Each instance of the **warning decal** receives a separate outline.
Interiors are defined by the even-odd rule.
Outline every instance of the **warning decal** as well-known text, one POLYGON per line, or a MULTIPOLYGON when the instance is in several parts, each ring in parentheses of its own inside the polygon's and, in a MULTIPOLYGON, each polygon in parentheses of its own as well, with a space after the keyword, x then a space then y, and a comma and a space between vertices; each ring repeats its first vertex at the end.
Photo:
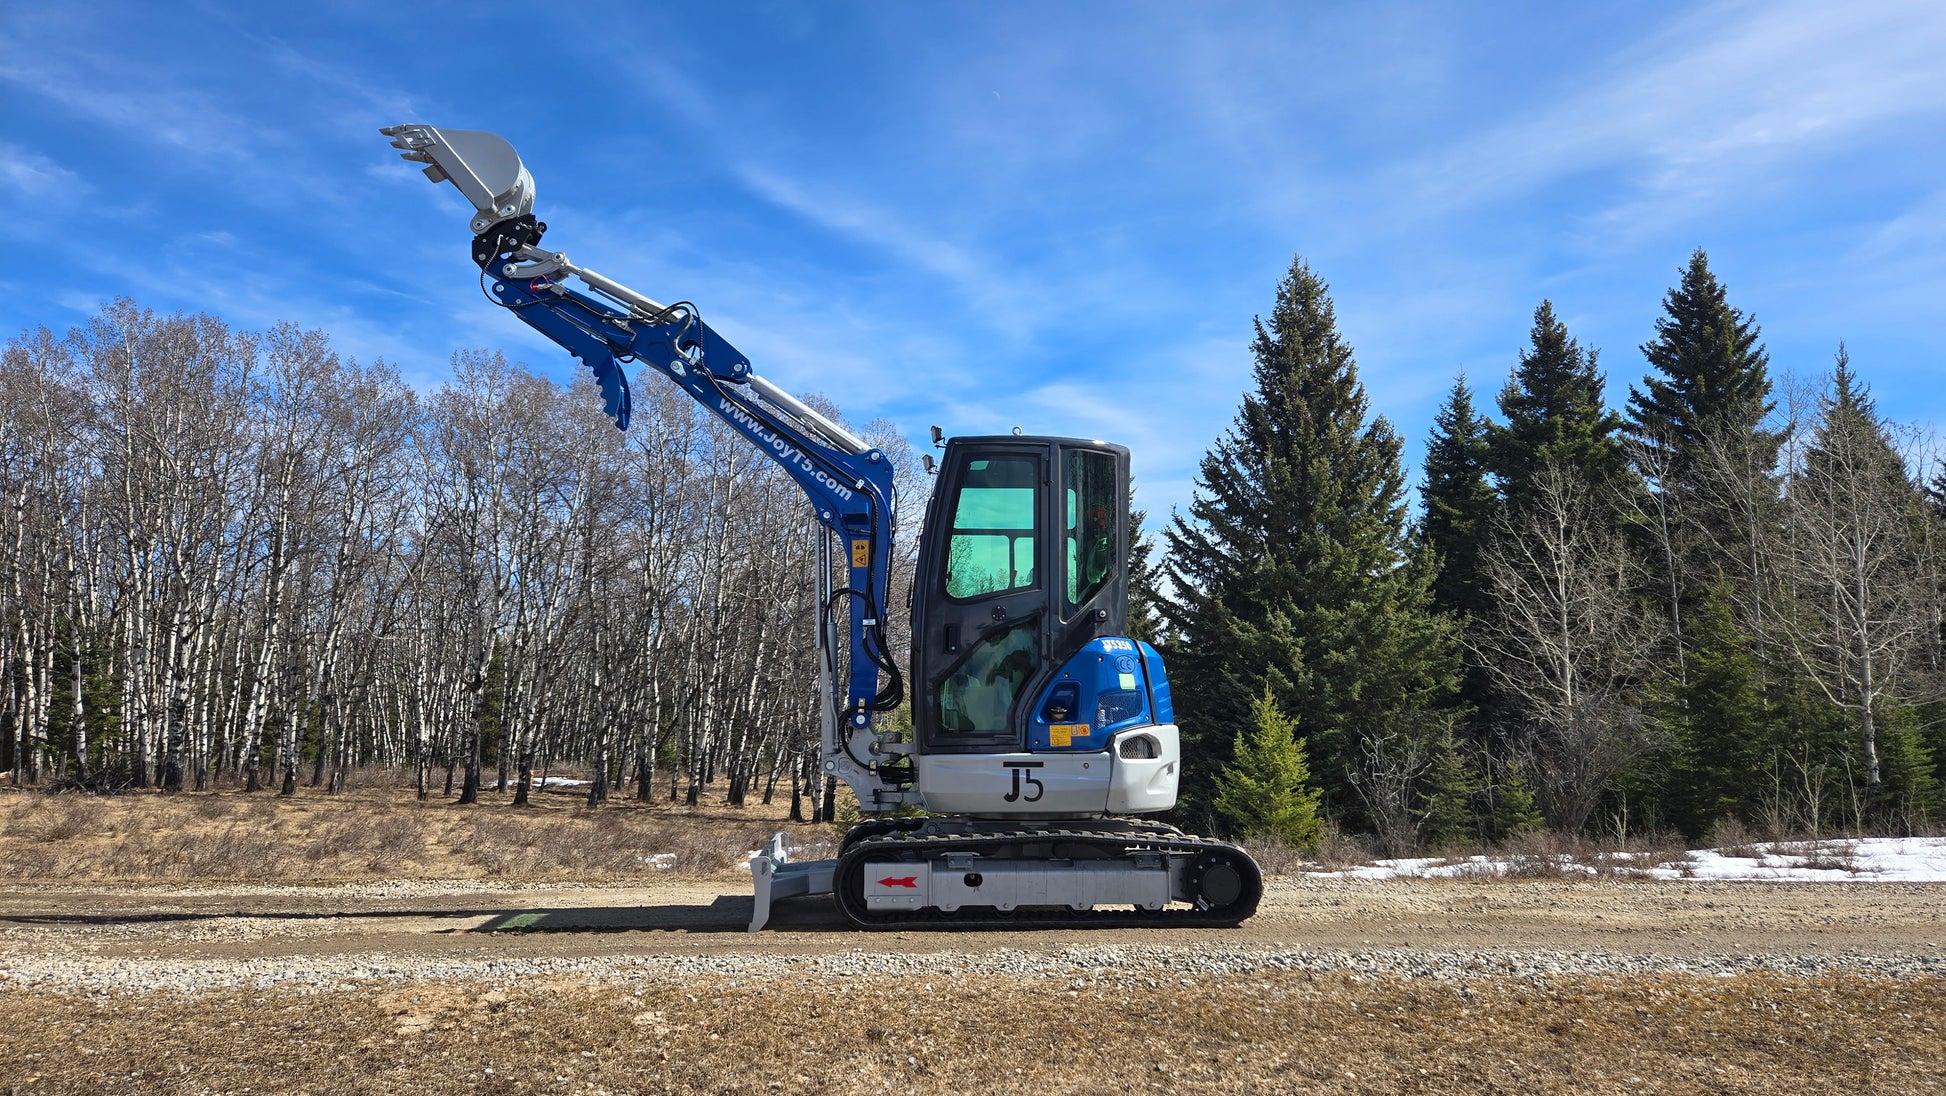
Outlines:
POLYGON ((1089 724, 1080 724, 1051 724, 1049 728, 1050 738, 1050 744, 1055 747, 1065 747, 1070 746, 1075 738, 1086 738, 1090 732, 1089 724))

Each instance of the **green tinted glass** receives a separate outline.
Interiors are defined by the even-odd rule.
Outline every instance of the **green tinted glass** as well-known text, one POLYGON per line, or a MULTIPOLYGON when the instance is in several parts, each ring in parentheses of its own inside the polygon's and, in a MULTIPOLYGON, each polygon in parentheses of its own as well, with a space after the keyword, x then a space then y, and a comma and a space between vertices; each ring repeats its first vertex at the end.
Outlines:
POLYGON ((1039 484, 1038 462, 1030 456, 1007 456, 969 461, 952 506, 952 530, 948 550, 946 592, 950 597, 965 599, 1034 585, 1039 484))

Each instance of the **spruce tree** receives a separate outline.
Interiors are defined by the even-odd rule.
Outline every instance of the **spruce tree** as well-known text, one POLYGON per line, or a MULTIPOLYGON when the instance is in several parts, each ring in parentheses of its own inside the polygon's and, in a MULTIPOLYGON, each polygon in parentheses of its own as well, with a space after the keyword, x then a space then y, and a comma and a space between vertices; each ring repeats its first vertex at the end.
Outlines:
POLYGON ((1156 645, 1160 639, 1161 619, 1159 615, 1160 593, 1159 584, 1160 568, 1152 558, 1154 545, 1146 539, 1143 528, 1147 515, 1145 510, 1131 508, 1129 520, 1129 542, 1127 552, 1129 580, 1126 637, 1156 645))
POLYGON ((1531 504, 1537 477, 1551 464, 1571 472, 1599 497, 1616 498, 1628 482, 1627 462, 1618 436, 1623 421, 1605 406, 1597 352, 1583 349, 1556 316, 1550 301, 1544 300, 1536 310, 1528 349, 1522 352, 1498 403, 1506 424, 1489 428, 1491 459, 1505 503, 1521 511, 1531 504))
POLYGON ((1920 709, 1923 739, 1933 759, 1935 783, 1946 793, 1946 459, 1942 459, 1935 474, 1925 487, 1927 516, 1922 525, 1923 550, 1922 573, 1929 591, 1930 617, 1926 630, 1927 665, 1934 684, 1932 697, 1920 709))
POLYGON ((1521 766, 1511 762, 1501 766, 1498 782, 1488 785, 1487 792, 1489 806, 1485 814, 1491 824, 1491 837, 1497 841, 1504 841, 1520 834, 1542 828, 1543 821, 1530 785, 1521 766))
POLYGON ((1754 817, 1757 790, 1762 787, 1761 749, 1770 717, 1761 695, 1762 671, 1731 611, 1731 598, 1728 583, 1718 582, 1693 616, 1687 677, 1677 686, 1672 707, 1676 741, 1670 793, 1676 825, 1692 838, 1705 836, 1714 822, 1731 816, 1754 817))
POLYGON ((1434 743, 1434 757, 1426 776, 1424 805, 1419 814, 1420 836, 1426 847, 1434 849, 1478 837, 1479 820, 1474 811, 1474 801, 1484 789, 1482 782, 1468 762, 1449 730, 1434 743))
MULTIPOLYGON (((1419 526, 1419 542, 1434 555, 1438 570, 1432 586, 1434 606, 1461 622, 1480 619, 1489 606, 1486 585, 1480 573, 1481 554, 1488 540, 1499 499, 1490 481, 1491 453, 1488 437, 1489 423, 1475 411, 1472 393, 1463 375, 1457 378, 1446 401, 1439 407, 1428 443, 1420 496, 1424 510, 1419 526)), ((1472 724, 1476 741, 1485 739, 1479 730, 1491 722, 1492 690, 1485 667, 1469 652, 1462 652, 1462 667, 1455 696, 1463 717, 1472 724)), ((1458 832, 1448 833, 1445 817, 1427 817, 1424 838, 1432 842, 1459 837, 1458 832)), ((1471 801, 1471 795, 1440 800, 1440 809, 1471 801)), ((1437 784, 1441 773, 1436 768, 1427 779, 1437 784)))
POLYGON ((1437 555, 1439 570, 1432 587, 1435 606, 1474 618, 1485 606, 1478 565, 1497 499, 1489 478, 1491 457, 1487 421, 1475 413, 1472 393, 1461 375, 1437 413, 1427 449, 1420 497, 1425 510, 1420 526, 1420 540, 1437 555))
POLYGON ((1728 305, 1726 291, 1710 270, 1703 249, 1694 251, 1679 286, 1669 291, 1663 302, 1665 315, 1656 321, 1657 338, 1640 348, 1651 366, 1662 375, 1645 375, 1642 387, 1630 390, 1628 431, 1651 451, 1667 457, 1656 464, 1669 470, 1682 483, 1690 483, 1710 449, 1728 447, 1751 465, 1768 471, 1775 463, 1781 434, 1761 427, 1773 407, 1767 357, 1756 322, 1728 305))
MULTIPOLYGON (((1352 809, 1356 801, 1348 779, 1358 743, 1408 713, 1434 705, 1448 695, 1455 671, 1455 629, 1430 606, 1431 566, 1408 537, 1399 437, 1383 418, 1371 419, 1351 349, 1339 335, 1326 285, 1299 258, 1280 285, 1269 320, 1256 322, 1254 385, 1231 428, 1203 458, 1189 515, 1176 515, 1167 533, 1172 598, 1165 603, 1177 714, 1193 756, 1204 757, 1203 772, 1214 772, 1267 684, 1281 709, 1296 714, 1329 809, 1352 809)), ((1190 798, 1209 804, 1210 788, 1191 783, 1190 798)))
POLYGON ((1678 643, 1686 636, 1685 616, 1721 574, 1734 578, 1749 619, 1761 621, 1761 543, 1777 524, 1775 471, 1782 434, 1763 425, 1773 408, 1767 358, 1756 322, 1728 305, 1726 291, 1709 269, 1704 251, 1695 250, 1678 286, 1666 294, 1656 339, 1640 348, 1654 371, 1630 394, 1628 427, 1639 469, 1654 491, 1653 526, 1642 529, 1653 548, 1648 554, 1678 643))
POLYGON ((1234 761, 1221 772, 1214 808, 1238 835, 1248 837, 1271 837, 1298 848, 1315 848, 1322 833, 1318 792, 1310 787, 1311 777, 1303 742, 1296 737, 1296 724, 1278 709, 1267 684, 1262 695, 1252 704, 1249 736, 1239 730, 1234 739, 1234 761))

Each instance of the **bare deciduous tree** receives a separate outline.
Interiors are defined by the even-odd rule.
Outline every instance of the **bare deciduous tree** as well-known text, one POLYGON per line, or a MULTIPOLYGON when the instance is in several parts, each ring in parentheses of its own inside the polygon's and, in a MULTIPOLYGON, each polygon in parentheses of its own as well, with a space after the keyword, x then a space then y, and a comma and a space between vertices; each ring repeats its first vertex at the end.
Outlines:
POLYGON ((1910 697, 1908 670, 1924 649, 1928 624, 1936 608, 1923 578, 1921 551, 1925 515, 1919 490, 1908 477, 1905 455, 1865 394, 1855 388, 1842 346, 1831 389, 1820 402, 1820 416, 1800 466, 1794 470, 1786 496, 1791 534, 1787 571, 1795 593, 1795 611, 1779 617, 1780 630, 1799 666, 1829 702, 1847 712, 1854 721, 1870 789, 1881 786, 1879 721, 1888 707, 1910 697))
POLYGON ((1631 585, 1631 561, 1623 536, 1603 519, 1589 488, 1565 469, 1550 465, 1537 477, 1531 505, 1499 517, 1482 568, 1493 597, 1494 610, 1468 639, 1523 723, 1515 730, 1531 752, 1549 820, 1565 830, 1580 831, 1612 778, 1652 743, 1636 694, 1655 643, 1655 624, 1641 609, 1631 585))
MULTIPOLYGON (((570 391, 484 350, 456 356, 453 379, 422 404, 390 368, 340 359, 323 333, 287 326, 253 336, 203 316, 157 316, 121 300, 63 339, 43 330, 8 342, 0 367, 0 553, 0 767, 26 783, 69 773, 94 785, 202 786, 226 776, 256 790, 266 763, 286 795, 308 782, 335 793, 356 764, 412 765, 422 796, 438 766, 463 800, 480 797, 485 762, 498 760, 498 785, 524 795, 551 764, 587 765, 595 804, 621 779, 646 798, 658 770, 700 789, 726 775, 732 802, 787 775, 799 795, 817 779, 812 577, 819 527, 795 485, 727 428, 668 385, 642 385, 633 433, 615 432, 584 379, 570 391)), ((914 466, 905 482, 894 584, 903 590, 926 481, 914 466)))

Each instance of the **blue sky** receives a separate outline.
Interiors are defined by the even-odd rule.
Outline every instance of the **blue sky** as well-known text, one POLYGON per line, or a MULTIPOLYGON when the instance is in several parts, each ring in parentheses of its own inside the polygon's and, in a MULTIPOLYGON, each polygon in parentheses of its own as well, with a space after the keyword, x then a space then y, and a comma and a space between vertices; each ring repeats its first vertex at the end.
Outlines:
POLYGON ((690 299, 774 381, 831 396, 856 420, 887 416, 917 440, 936 422, 952 433, 1049 432, 1108 437, 1134 448, 1141 501, 1160 514, 1188 503, 1197 459, 1228 424, 1249 381, 1251 324, 1297 253, 1328 280, 1376 410, 1396 423, 1415 468, 1436 405, 1462 368, 1490 403, 1525 340, 1535 304, 1550 297, 1577 339, 1600 349, 1615 402, 1640 378, 1661 299, 1696 246, 1764 330, 1777 372, 1821 373, 1842 337, 1886 415, 1932 427, 1946 414, 1946 4, 813 4, 98 4, 0 4, 0 190, 12 242, 0 271, 0 337, 40 324, 63 330, 121 293, 159 311, 210 310, 245 328, 288 320, 328 330, 344 353, 393 361, 420 387, 437 385, 455 348, 493 346, 565 380, 574 363, 481 297, 459 193, 427 184, 375 131, 405 120, 497 131, 515 143, 535 178, 549 245, 657 299, 690 299))

